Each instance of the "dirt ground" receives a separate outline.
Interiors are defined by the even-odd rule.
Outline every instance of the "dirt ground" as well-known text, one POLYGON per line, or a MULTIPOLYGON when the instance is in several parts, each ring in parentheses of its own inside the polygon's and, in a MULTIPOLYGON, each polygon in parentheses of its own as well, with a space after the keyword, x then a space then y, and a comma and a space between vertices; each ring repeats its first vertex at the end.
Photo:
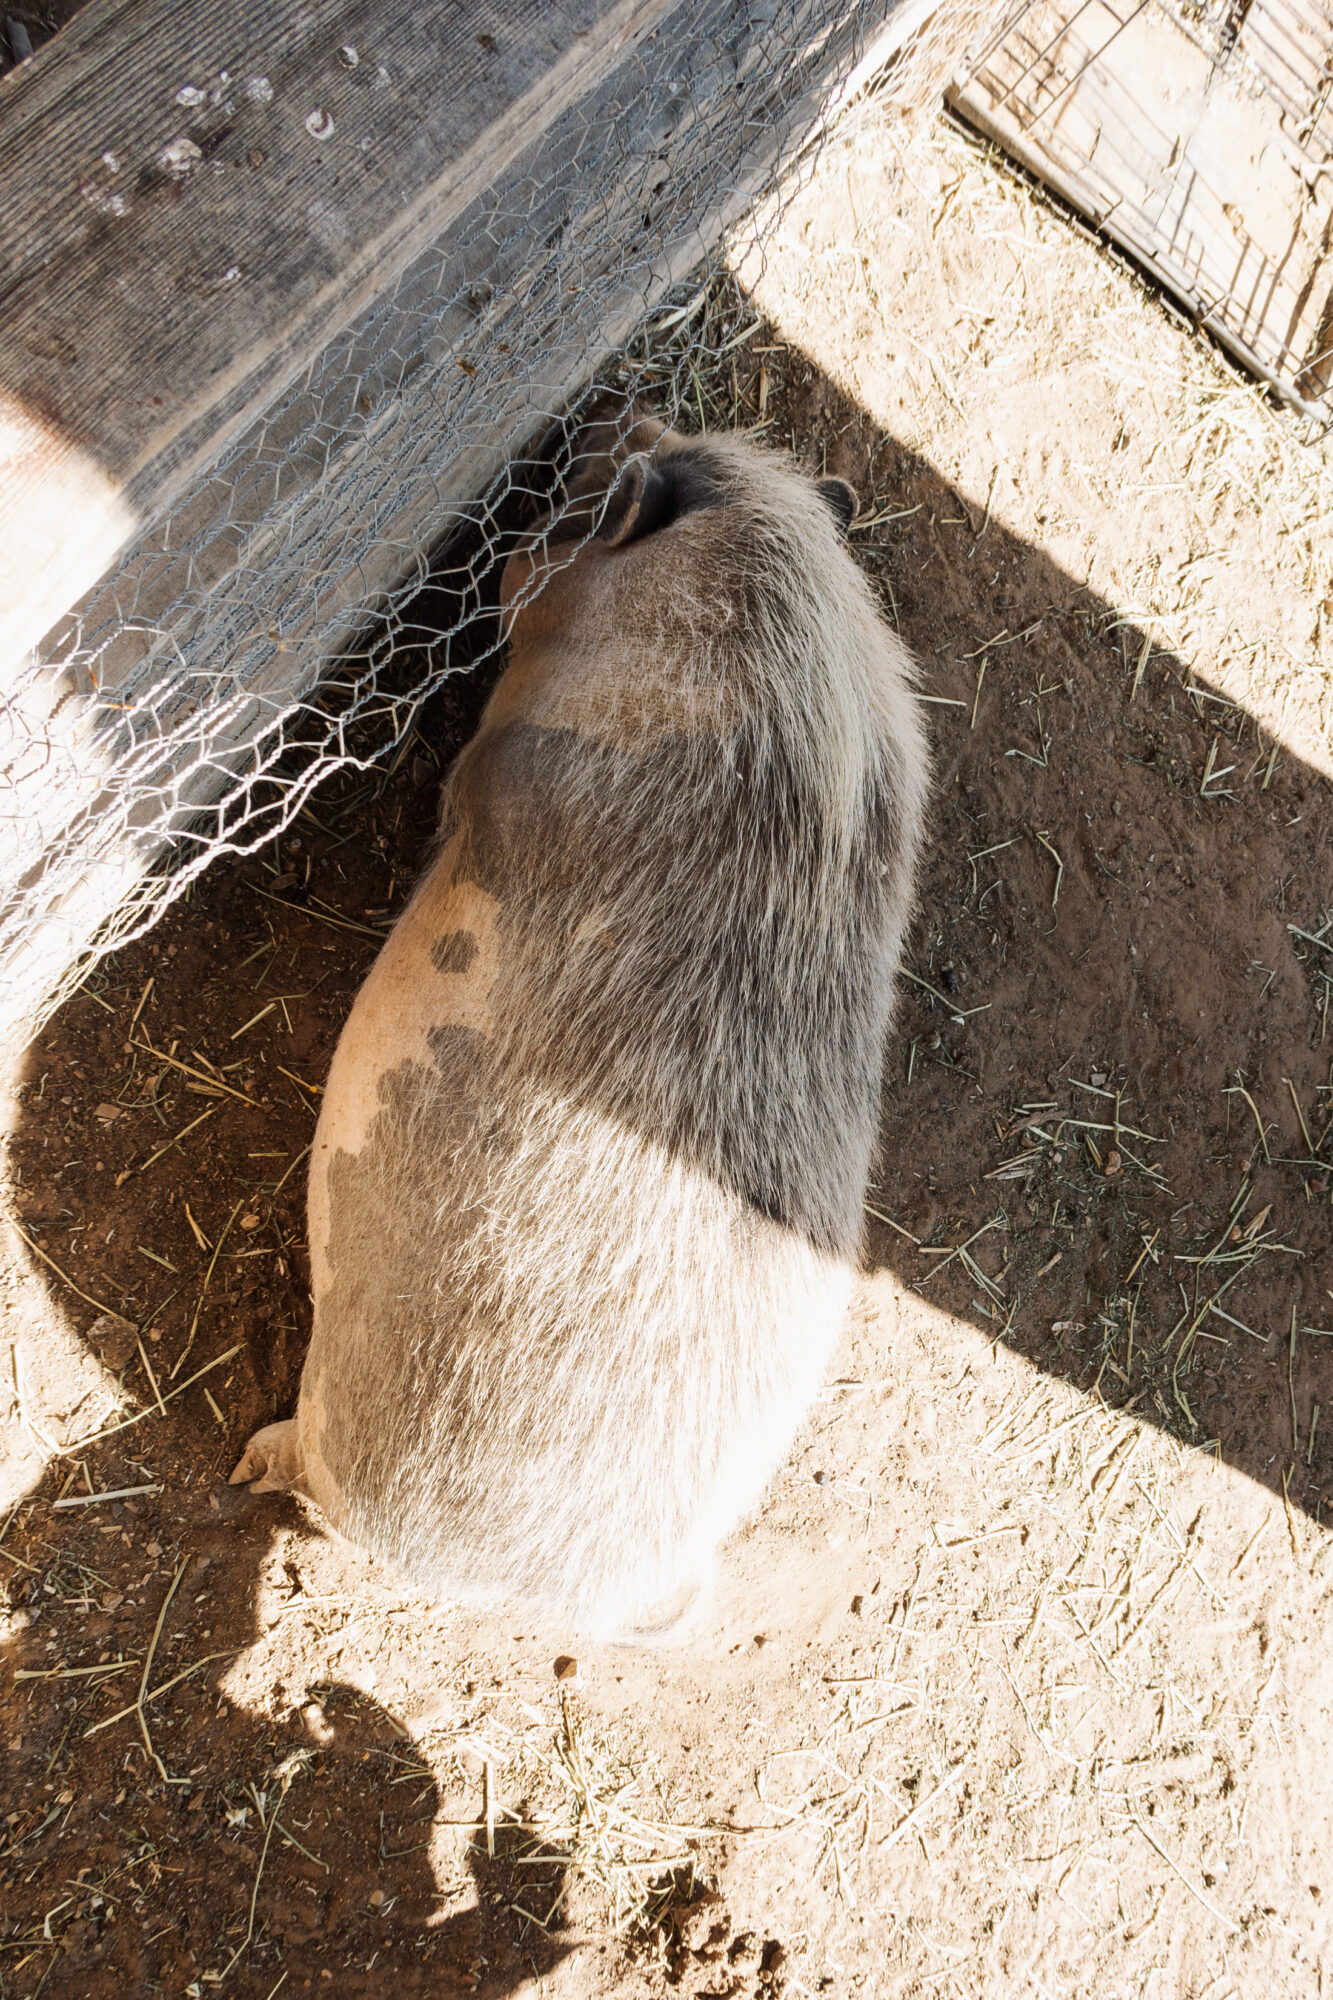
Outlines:
POLYGON ((943 123, 907 120, 883 97, 850 114, 773 227, 767 258, 703 309, 755 328, 697 391, 707 421, 755 428, 863 496, 856 545, 922 667, 938 755, 933 835, 888 1071, 862 1287, 831 1381, 759 1517, 725 1549, 716 1606, 685 1648, 659 1654, 591 1650, 569 1633, 427 1605, 326 1537, 302 1507, 224 1485, 247 1432, 292 1407, 308 1325, 302 1171, 320 1086, 346 1009, 425 852, 441 770, 477 716, 482 686, 456 682, 388 776, 330 785, 273 852, 214 872, 143 942, 102 965, 29 1054, 13 1096, 5 1198, 17 1232, 1 1298, 13 1367, 0 1540, 8 1599, 0 1726, 7 1748, 0 1995, 87 1995, 642 1995, 1321 1996, 1329 1983, 1333 1456, 1333 1125, 1329 465, 1078 231, 943 123))
POLYGON ((0 35, 0 78, 15 67, 21 58, 25 35, 28 48, 35 51, 71 21, 85 0, 46 0, 46 4, 24 4, 24 0, 10 0, 4 11, 3 31, 0 35))

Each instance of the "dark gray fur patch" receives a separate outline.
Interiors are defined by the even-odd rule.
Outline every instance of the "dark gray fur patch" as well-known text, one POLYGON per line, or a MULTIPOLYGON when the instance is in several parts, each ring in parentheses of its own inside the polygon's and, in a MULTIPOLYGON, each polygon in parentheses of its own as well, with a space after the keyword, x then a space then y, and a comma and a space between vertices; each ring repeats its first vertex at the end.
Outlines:
POLYGON ((459 762, 454 779, 467 875, 499 900, 503 978, 492 993, 492 1053, 512 1078, 554 1089, 661 1145, 822 1249, 854 1255, 874 1138, 909 846, 888 768, 869 778, 857 838, 841 881, 830 896, 821 806, 774 735, 747 724, 730 736, 660 737, 642 759, 575 733, 513 722, 478 740, 459 762), (608 909, 615 946, 580 936, 579 923, 594 906, 608 909))
MULTIPOLYGON (((479 1075, 485 1048, 485 1040, 475 1029, 457 1024, 449 1024, 429 1030, 426 1038, 436 1069, 449 1077, 453 1086, 467 1085, 458 1103, 472 1103, 474 1118, 481 1101, 479 1075)), ((471 1122, 458 1128, 454 1143, 464 1143, 473 1137, 472 1126, 471 1122)))
POLYGON ((456 930, 443 934, 436 942, 431 953, 431 963, 435 970, 442 974, 465 973, 477 955, 478 947, 475 937, 467 931, 456 930))

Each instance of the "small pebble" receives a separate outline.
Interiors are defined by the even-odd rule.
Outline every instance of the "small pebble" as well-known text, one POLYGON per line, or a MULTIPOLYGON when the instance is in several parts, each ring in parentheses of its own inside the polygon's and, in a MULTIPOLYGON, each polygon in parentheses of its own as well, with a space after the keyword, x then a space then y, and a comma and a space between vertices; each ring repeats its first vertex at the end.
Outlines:
POLYGON ((557 1681, 577 1684, 580 1678, 578 1660, 570 1656, 558 1656, 554 1662, 554 1674, 557 1681))

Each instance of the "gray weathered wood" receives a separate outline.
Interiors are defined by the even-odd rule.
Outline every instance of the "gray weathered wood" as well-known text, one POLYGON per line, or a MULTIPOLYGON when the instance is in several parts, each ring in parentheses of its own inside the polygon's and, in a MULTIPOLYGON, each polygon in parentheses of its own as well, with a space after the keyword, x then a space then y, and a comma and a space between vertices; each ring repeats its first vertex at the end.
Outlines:
POLYGON ((0 422, 9 433, 0 461, 0 674, 90 585, 135 530, 161 515, 202 467, 545 128, 602 80, 669 11, 670 0, 473 0, 423 7, 418 0, 209 0, 183 9, 175 0, 93 0, 70 26, 0 86, 0 422))
MULTIPOLYGON (((121 285, 111 227, 135 218, 78 215, 87 240, 55 274, 50 297, 83 298, 108 382, 104 441, 81 453, 67 410, 42 513, 10 501, 11 535, 66 515, 84 526, 79 556, 97 580, 66 595, 34 665, 0 683, 0 1031, 28 1031, 98 929, 123 934, 163 901, 149 875, 169 838, 186 864, 206 854, 220 824, 210 810, 240 771, 268 767, 283 744, 283 719, 390 606, 403 606, 431 551, 672 284, 698 266, 829 108, 829 87, 861 57, 882 61, 927 0, 676 0, 672 8, 583 3, 583 11, 538 9, 547 30, 593 20, 583 39, 543 44, 562 87, 510 77, 511 102, 539 106, 525 134, 499 119, 504 145, 473 135, 466 103, 453 121, 453 206, 441 201, 423 243, 400 231, 367 297, 350 278, 329 216, 341 212, 302 182, 304 248, 291 254, 292 296, 264 274, 248 294, 236 280, 208 298, 186 289, 153 319, 165 291, 151 258, 121 285), (101 338, 88 270, 112 301, 107 323, 132 325, 143 410, 130 408, 132 372, 101 338), (156 405, 168 360, 186 387, 156 405), (318 222, 326 283, 308 286, 318 222), (313 352, 300 344, 336 321, 313 352)), ((45 381, 84 380, 57 321, 41 310, 40 261, 29 225, 21 264, 28 331, 45 324, 45 381)), ((207 161, 146 208, 154 229, 186 213, 207 161)), ((98 125, 82 57, 64 71, 82 133, 98 125)), ((442 10, 503 45, 495 20, 524 12, 515 5, 442 10)), ((262 249, 293 227, 285 210, 262 216, 241 205, 262 249)), ((90 11, 136 26, 163 6, 94 0, 90 11)), ((16 152, 0 85, 0 198, 16 152)), ((57 132, 58 79, 49 65, 65 37, 45 51, 48 131, 57 132)), ((302 152, 295 122, 291 171, 320 175, 325 154, 302 152)), ((212 6, 192 18, 192 44, 222 19, 212 6)), ((89 381, 81 407, 91 436, 98 409, 89 381)), ((195 238, 171 237, 178 257, 201 255, 195 238)), ((0 355, 11 301, 0 296, 0 355)))

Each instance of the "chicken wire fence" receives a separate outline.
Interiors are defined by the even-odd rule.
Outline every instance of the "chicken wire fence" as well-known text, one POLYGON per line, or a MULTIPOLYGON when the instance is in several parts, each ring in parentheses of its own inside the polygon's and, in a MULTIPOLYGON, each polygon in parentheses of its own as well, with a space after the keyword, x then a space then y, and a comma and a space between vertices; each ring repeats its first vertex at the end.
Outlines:
POLYGON ((715 282, 729 254, 763 249, 753 205, 809 157, 831 112, 892 59, 899 91, 935 95, 982 8, 860 0, 701 0, 542 136, 539 156, 522 156, 334 340, 160 520, 152 524, 34 652, 1 701, 0 986, 10 1034, 31 1035, 100 954, 136 937, 219 855, 251 852, 287 827, 330 773, 401 758, 421 707, 447 679, 496 651, 499 628, 477 620, 514 514, 549 485, 537 446, 557 422, 607 388, 689 423, 699 380, 748 330, 739 293, 724 302, 715 282))
POLYGON ((961 113, 1115 240, 1189 308, 1197 323, 1296 408, 1320 435, 1333 419, 1333 299, 1327 261, 1333 238, 1333 15, 1329 0, 1023 0, 998 14, 955 77, 949 99, 961 113))

